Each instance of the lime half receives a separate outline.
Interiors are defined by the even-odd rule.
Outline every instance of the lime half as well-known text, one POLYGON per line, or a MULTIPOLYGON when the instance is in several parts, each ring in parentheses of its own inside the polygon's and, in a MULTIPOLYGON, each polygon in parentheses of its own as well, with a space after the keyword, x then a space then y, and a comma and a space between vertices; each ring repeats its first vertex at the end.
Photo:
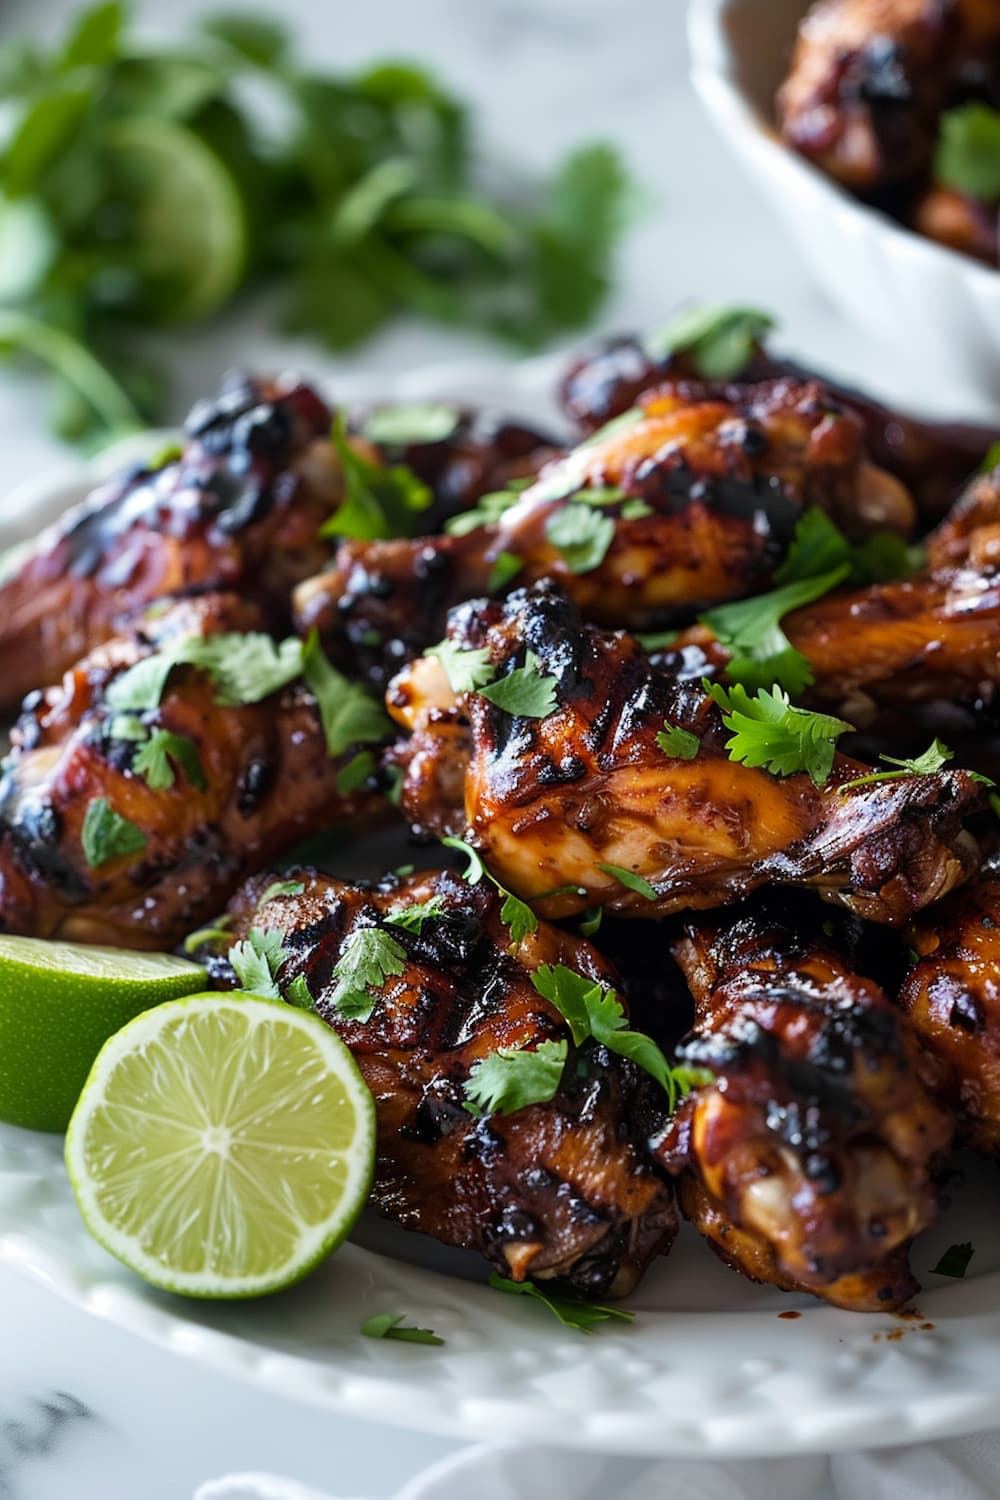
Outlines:
POLYGON ((0 935, 0 1120, 40 1130, 64 1130, 98 1052, 108 1038, 139 1013, 166 1000, 203 989, 206 971, 196 964, 172 956, 0 935))
POLYGON ((107 146, 132 208, 135 251, 143 272, 161 289, 149 311, 167 321, 186 321, 208 316, 224 305, 240 283, 246 261, 248 236, 245 210, 238 186, 222 159, 198 136, 180 124, 150 117, 119 122, 107 130, 107 146))
POLYGON ((360 1213, 370 1191, 375 1157, 375 1104, 346 1046, 317 1016, 276 1001, 239 993, 199 995, 166 1003, 132 1021, 102 1048, 73 1115, 65 1144, 68 1173, 85 1223, 98 1242, 156 1287, 194 1297, 235 1298, 274 1292, 301 1279, 341 1242, 360 1213))

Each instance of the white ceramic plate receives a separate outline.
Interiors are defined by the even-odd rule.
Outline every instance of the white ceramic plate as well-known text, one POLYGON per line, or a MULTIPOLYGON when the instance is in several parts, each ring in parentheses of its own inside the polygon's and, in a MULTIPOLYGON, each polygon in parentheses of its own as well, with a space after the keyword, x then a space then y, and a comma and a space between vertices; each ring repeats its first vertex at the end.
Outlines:
MULTIPOLYGON (((945 1222, 917 1242, 912 1261, 925 1287, 916 1319, 848 1314, 752 1285, 724 1268, 687 1227, 670 1257, 654 1268, 633 1301, 635 1324, 608 1324, 589 1337, 561 1328, 538 1306, 488 1290, 482 1262, 368 1218, 335 1258, 300 1287, 265 1301, 224 1305, 189 1303, 149 1289, 91 1240, 80 1222, 62 1167, 61 1139, 0 1126, 0 1259, 82 1308, 161 1346, 290 1398, 370 1419, 464 1437, 562 1443, 609 1452, 697 1456, 774 1455, 926 1440, 995 1425, 1000 1411, 1000 1244, 996 1169, 973 1162, 945 1222), (365 1316, 396 1311, 442 1335, 443 1349, 367 1340, 357 1332, 365 1316), (953 1282, 929 1272, 949 1243, 966 1240, 977 1248, 967 1279, 953 1282)), ((338 384, 341 398, 489 400, 537 418, 547 407, 556 369, 542 360, 507 369, 461 366, 425 372, 387 390, 385 380, 338 384)), ((33 533, 93 483, 94 471, 21 490, 0 516, 0 543, 33 533)), ((386 868, 399 858, 373 840, 363 852, 364 866, 386 868)), ((355 850, 341 874, 364 873, 355 850)))
POLYGON ((809 0, 690 0, 689 31, 693 82, 727 144, 758 183, 785 230, 830 297, 866 334, 905 349, 911 362, 933 369, 946 405, 955 397, 966 418, 988 413, 1000 390, 1000 270, 991 269, 910 231, 851 196, 780 141, 773 126, 773 96, 783 77, 798 23, 809 0))

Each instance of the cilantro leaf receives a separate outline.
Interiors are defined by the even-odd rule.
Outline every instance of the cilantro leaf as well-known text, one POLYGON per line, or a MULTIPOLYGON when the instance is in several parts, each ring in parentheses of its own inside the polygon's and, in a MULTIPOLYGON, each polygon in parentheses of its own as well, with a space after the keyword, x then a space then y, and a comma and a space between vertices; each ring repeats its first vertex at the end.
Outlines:
POLYGON ((694 734, 665 720, 665 729, 656 735, 656 743, 667 757, 691 761, 698 755, 701 745, 700 739, 694 734))
POLYGON ((958 1279, 964 1278, 975 1252, 972 1242, 952 1244, 942 1255, 937 1263, 932 1269, 932 1274, 941 1275, 958 1279))
POLYGON ((491 595, 498 593, 523 569, 524 563, 522 559, 509 551, 501 551, 493 561, 487 583, 487 592, 491 595))
POLYGON ((553 713, 558 707, 557 689, 558 681, 555 677, 542 673, 538 659, 532 650, 526 650, 524 665, 478 690, 479 694, 504 711, 514 716, 543 719, 553 713))
POLYGON ((725 380, 738 375, 748 364, 758 343, 774 326, 774 318, 758 310, 729 306, 698 306, 682 312, 668 325, 646 336, 643 341, 645 350, 651 359, 660 362, 672 353, 688 353, 696 373, 706 379, 725 380))
POLYGON ((146 740, 150 733, 149 727, 137 716, 128 713, 115 715, 107 724, 106 733, 111 738, 137 743, 146 740))
POLYGON ((495 671, 488 648, 476 648, 462 649, 446 639, 435 646, 428 648, 425 654, 438 660, 443 668, 453 691, 459 693, 474 691, 488 684, 495 675, 495 671))
POLYGON ((502 1047, 484 1057, 474 1065, 464 1085, 466 1108, 473 1114, 508 1114, 535 1103, 547 1102, 554 1097, 559 1088, 568 1052, 567 1040, 540 1042, 534 1049, 502 1047))
POLYGON ((593 937, 600 929, 603 919, 603 907, 597 906, 584 912, 578 924, 578 929, 581 935, 586 938, 593 937))
POLYGON ((713 631, 720 643, 731 655, 726 671, 729 678, 749 689, 770 687, 776 684, 796 694, 814 680, 807 658, 793 648, 781 627, 781 620, 786 614, 819 598, 834 589, 848 574, 849 566, 844 564, 823 574, 790 583, 757 597, 717 606, 700 616, 700 622, 713 631))
POLYGON ((657 632, 636 634, 635 638, 646 652, 653 652, 665 647, 672 645, 677 641, 680 632, 676 629, 657 632))
POLYGON ((598 1325, 612 1319, 628 1322, 634 1321, 635 1315, 631 1310, 611 1304, 603 1304, 568 1298, 544 1291, 530 1281, 516 1282, 493 1273, 489 1277, 489 1285, 496 1290, 509 1294, 527 1296, 539 1302, 548 1309, 561 1325, 589 1335, 598 1325))
POLYGON ((322 650, 317 632, 313 630, 302 648, 302 670, 306 682, 316 699, 325 736, 328 755, 332 758, 338 757, 352 744, 380 741, 386 737, 391 727, 381 706, 357 683, 353 683, 334 668, 322 650))
POLYGON ((292 880, 290 881, 277 881, 270 884, 265 890, 257 902, 258 908, 274 900, 301 895, 305 889, 303 880, 292 880))
POLYGON ((646 412, 640 407, 633 407, 613 418, 589 434, 577 447, 585 448, 602 445, 614 439, 646 419, 646 412))
POLYGON ((377 770, 377 760, 371 751, 358 751, 339 771, 336 778, 336 790, 340 796, 346 796, 362 787, 377 770))
POLYGON ((366 416, 361 427, 362 434, 371 442, 382 446, 395 447, 443 442, 453 434, 460 421, 460 412, 455 408, 439 403, 410 403, 377 408, 366 416))
POLYGON ((283 945, 283 934, 278 930, 253 927, 246 939, 239 941, 229 950, 228 959, 243 990, 269 999, 280 999, 281 995, 276 979, 277 972, 289 955, 283 945))
MULTIPOLYGON (((937 737, 927 749, 919 755, 910 759, 899 758, 884 754, 878 758, 895 769, 876 771, 841 785, 839 789, 842 793, 853 788, 903 778, 910 775, 925 775, 937 773, 954 758, 954 752, 937 737)), ((987 778, 976 776, 977 780, 988 782, 987 778)))
POLYGON ((344 1018, 365 1022, 370 1018, 375 1002, 372 990, 381 988, 389 977, 403 973, 406 965, 406 953, 396 939, 378 927, 354 927, 345 942, 332 974, 337 983, 330 997, 331 1006, 344 1018))
POLYGON ((705 680, 702 686, 723 711, 723 724, 732 736, 725 744, 729 759, 782 776, 807 771, 816 787, 824 784, 832 770, 836 739, 853 728, 848 722, 824 714, 814 713, 791 705, 787 694, 777 687, 772 690, 762 689, 751 698, 741 684, 727 690, 722 685, 705 680))
POLYGON ((105 700, 109 707, 122 714, 147 711, 157 708, 161 702, 168 678, 178 661, 176 651, 164 650, 140 660, 113 679, 106 689, 105 700))
POLYGON ((601 564, 614 538, 616 525, 612 519, 586 504, 573 503, 562 506, 548 519, 545 530, 549 539, 558 550, 567 567, 575 574, 583 574, 592 571, 601 564))
POLYGON ((420 933, 426 921, 443 914, 444 909, 442 896, 435 895, 419 904, 415 902, 395 908, 385 918, 386 922, 405 930, 420 933))
POLYGON ((302 1009, 315 1010, 315 1002, 310 990, 305 976, 300 974, 296 976, 286 988, 284 997, 287 1002, 302 1009))
POLYGON ((656 901, 658 897, 657 892, 651 884, 638 874, 623 867, 606 863, 597 863, 597 868, 616 879, 620 884, 642 896, 649 901, 656 901))
POLYGON ((145 833, 134 823, 115 812, 106 797, 91 799, 87 806, 82 826, 81 839, 84 856, 89 868, 99 868, 113 859, 140 852, 145 849, 148 841, 145 833))
POLYGON ((520 501, 521 492, 530 481, 522 482, 512 481, 504 490, 489 492, 479 497, 475 507, 451 517, 445 523, 444 529, 447 535, 462 537, 481 527, 495 525, 506 512, 520 501))
POLYGON ((939 137, 935 161, 936 176, 940 182, 962 193, 990 202, 1000 198, 1000 112, 980 102, 971 102, 946 111, 940 116, 939 137))
POLYGON ((629 1059, 656 1080, 667 1094, 671 1113, 675 1107, 678 1095, 690 1086, 689 1070, 672 1068, 656 1042, 644 1033, 629 1029, 623 1008, 615 990, 559 964, 539 966, 531 975, 532 986, 562 1015, 569 1025, 574 1044, 578 1046, 589 1037, 609 1050, 629 1059))
POLYGON ((483 878, 486 873, 485 867, 479 853, 469 844, 460 838, 453 836, 446 836, 441 839, 442 845, 455 850, 465 855, 468 861, 466 869, 462 872, 462 878, 469 884, 475 885, 483 878))
POLYGON ((439 1346, 444 1345, 445 1340, 428 1329, 409 1325, 402 1322, 405 1315, 377 1314, 365 1320, 360 1330, 364 1336, 377 1339, 387 1339, 420 1344, 439 1346))
POLYGON ((531 907, 504 887, 486 868, 479 854, 467 842, 455 837, 445 837, 441 841, 444 846, 458 850, 467 856, 468 863, 462 877, 468 884, 475 885, 485 877, 504 898, 500 913, 502 921, 508 926, 512 952, 531 934, 538 929, 538 919, 531 907))
POLYGON ((164 790, 173 786, 175 779, 174 764, 182 771, 192 786, 203 791, 207 785, 197 746, 188 738, 157 727, 137 752, 132 763, 132 770, 144 777, 152 790, 164 790))
POLYGON ((820 576, 839 567, 848 567, 845 581, 859 586, 908 577, 922 564, 920 549, 911 547, 896 533, 878 532, 853 545, 825 512, 815 506, 803 513, 798 522, 786 558, 775 572, 775 583, 786 584, 820 576))
POLYGON ((401 465, 385 466, 372 463, 362 457, 349 443, 342 413, 335 416, 332 432, 332 440, 341 463, 344 485, 344 498, 340 506, 321 528, 320 535, 324 537, 347 537, 370 540, 413 535, 419 528, 419 517, 432 505, 433 493, 408 467, 401 465))
POLYGON ((183 946, 185 954, 191 954, 204 945, 218 943, 228 940, 229 932, 233 918, 231 914, 225 913, 217 918, 209 925, 190 934, 185 938, 183 946))
POLYGON ((216 702, 223 706, 236 706, 260 702, 293 681, 303 671, 303 646, 297 638, 289 638, 278 644, 270 636, 260 632, 223 633, 191 638, 181 643, 174 658, 175 664, 184 663, 199 667, 208 672, 216 688, 216 702))

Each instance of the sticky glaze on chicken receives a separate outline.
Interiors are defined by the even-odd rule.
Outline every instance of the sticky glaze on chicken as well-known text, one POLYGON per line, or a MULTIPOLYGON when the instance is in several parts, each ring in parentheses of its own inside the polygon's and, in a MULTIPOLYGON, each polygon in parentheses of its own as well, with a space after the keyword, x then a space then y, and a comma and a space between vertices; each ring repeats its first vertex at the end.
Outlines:
MULTIPOLYGON (((758 342, 753 346, 747 363, 733 378, 743 385, 779 379, 818 380, 836 400, 861 419, 869 460, 901 481, 914 498, 921 516, 937 520, 948 508, 971 473, 978 467, 996 435, 992 429, 970 425, 927 422, 886 407, 866 393, 795 361, 777 357, 758 342)), ((631 334, 596 342, 569 365, 559 393, 565 413, 584 431, 593 431, 635 405, 643 393, 670 379, 694 379, 697 375, 696 363, 688 351, 653 353, 643 340, 631 334)))
MULTIPOLYGON (((483 881, 473 889, 448 871, 388 878, 375 888, 361 888, 308 872, 294 871, 303 893, 259 904, 271 877, 260 877, 234 900, 234 936, 245 936, 253 926, 279 932, 289 956, 277 974, 281 989, 303 976, 320 1015, 348 1044, 376 1101, 379 1137, 372 1203, 384 1216, 445 1243, 479 1251, 507 1278, 555 1279, 577 1294, 622 1296, 633 1288, 652 1258, 668 1250, 676 1228, 672 1196, 639 1144, 651 1126, 644 1102, 652 1088, 661 1118, 665 1096, 630 1064, 589 1043, 571 1053, 562 1086, 552 1101, 478 1119, 466 1109, 463 1088, 475 1063, 500 1047, 520 1049, 568 1036, 565 1021, 531 985, 529 973, 543 963, 565 964, 585 975, 614 985, 615 975, 588 944, 543 923, 512 955, 497 893, 483 881), (344 1018, 331 1002, 334 967, 353 933, 374 925, 390 935, 405 951, 405 969, 372 992, 375 1008, 366 1022, 344 1018), (433 899, 440 910, 416 932, 385 924, 393 912, 433 899)), ((235 982, 228 965, 215 965, 219 982, 235 982)))
POLYGON ((29 689, 57 681, 65 670, 157 599, 232 588, 257 602, 279 627, 287 618, 292 585, 321 569, 331 552, 317 532, 342 499, 339 467, 329 440, 331 412, 313 389, 299 382, 241 379, 226 386, 216 400, 197 403, 187 420, 183 452, 156 469, 140 465, 108 483, 46 532, 16 573, 0 586, 0 710, 16 705, 29 689))
POLYGON ((912 501, 900 485, 865 460, 860 424, 814 383, 779 380, 748 388, 719 389, 694 382, 669 382, 644 394, 633 424, 580 447, 542 475, 498 521, 462 536, 344 544, 333 570, 299 587, 294 604, 300 631, 317 627, 328 650, 376 682, 442 636, 448 608, 471 596, 489 592, 498 558, 519 560, 518 582, 553 577, 572 596, 587 619, 641 629, 706 603, 745 595, 766 587, 805 507, 821 506, 853 537, 888 527, 907 535, 914 521, 912 501), (589 493, 595 495, 588 521, 607 532, 590 555, 561 540, 559 527, 579 512, 589 493))
POLYGON ((258 630, 262 621, 255 607, 232 596, 206 596, 175 605, 138 623, 130 634, 112 639, 67 673, 60 686, 31 695, 13 732, 13 746, 0 781, 0 931, 138 948, 169 949, 201 922, 217 914, 238 883, 306 836, 341 819, 354 818, 377 800, 365 790, 341 797, 336 780, 348 757, 330 760, 314 697, 298 682, 260 702, 234 707, 221 706, 211 678, 200 668, 182 665, 172 671, 157 711, 143 715, 147 725, 183 738, 193 747, 201 775, 193 778, 184 762, 173 765, 173 785, 157 790, 134 767, 140 743, 113 733, 117 713, 107 700, 108 687, 130 666, 186 638, 258 630), (104 798, 112 815, 129 820, 141 850, 88 860, 82 834, 89 809, 104 798))
POLYGON ((413 737, 394 753, 404 767, 402 805, 412 824, 425 833, 466 832, 501 880, 527 899, 568 885, 572 890, 539 901, 545 916, 560 917, 596 904, 630 916, 653 917, 686 907, 709 907, 731 902, 767 882, 807 886, 875 921, 898 923, 966 878, 977 865, 977 850, 962 828, 962 817, 979 805, 981 793, 966 772, 936 773, 839 791, 868 768, 838 756, 828 783, 817 788, 806 774, 779 778, 728 759, 719 711, 697 684, 679 682, 655 668, 633 638, 581 625, 575 608, 554 586, 539 584, 500 603, 477 602, 453 611, 447 637, 458 650, 482 649, 498 680, 523 667, 530 650, 542 675, 553 678, 557 708, 545 718, 511 716, 477 692, 454 695, 438 659, 425 657, 393 680, 386 706, 413 737), (701 747, 693 760, 669 758, 656 742, 667 721, 697 736, 701 747), (600 865, 618 867, 652 885, 655 899, 624 884, 600 865))
POLYGON ((988 871, 936 908, 911 929, 911 940, 921 957, 901 987, 899 1000, 925 1048, 947 1068, 947 1098, 959 1112, 964 1135, 975 1146, 993 1154, 1000 1153, 1000 875, 993 863, 988 871))
POLYGON ((681 1059, 712 1074, 715 1082, 697 1088, 683 1101, 656 1147, 658 1158, 679 1177, 682 1209, 725 1262, 753 1278, 789 1290, 808 1291, 840 1307, 863 1311, 898 1308, 917 1290, 905 1258, 909 1240, 936 1217, 934 1173, 950 1143, 954 1122, 932 1097, 937 1072, 923 1055, 908 1024, 875 983, 851 970, 840 944, 823 936, 815 919, 787 922, 787 902, 779 919, 774 904, 741 916, 691 922, 673 949, 696 999, 694 1030, 679 1050, 681 1059))

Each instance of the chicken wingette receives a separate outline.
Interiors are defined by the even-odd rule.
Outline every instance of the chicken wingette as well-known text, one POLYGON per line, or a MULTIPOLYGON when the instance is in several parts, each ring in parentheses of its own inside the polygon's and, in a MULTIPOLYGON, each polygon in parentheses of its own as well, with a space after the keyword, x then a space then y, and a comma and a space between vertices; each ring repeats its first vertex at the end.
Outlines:
MULTIPOLYGON (((260 629, 260 611, 231 595, 205 595, 152 613, 75 665, 59 685, 28 697, 0 778, 0 931, 138 948, 169 949, 202 921, 217 914, 241 881, 309 834, 378 806, 379 800, 352 771, 346 780, 357 789, 341 790, 352 747, 331 757, 316 699, 301 678, 302 645, 293 639, 279 649, 260 629)), ((377 706, 356 687, 329 677, 326 710, 347 709, 361 739, 379 738, 383 721, 377 706)))
POLYGON ((824 935, 816 921, 788 922, 786 902, 779 915, 773 903, 739 916, 689 922, 674 949, 697 1005, 694 1029, 678 1051, 682 1061, 713 1076, 684 1099, 656 1147, 657 1156, 679 1176, 681 1207, 725 1262, 753 1278, 789 1290, 808 1291, 840 1307, 864 1311, 898 1309, 916 1290, 905 1256, 910 1239, 934 1219, 938 1202, 934 1178, 952 1138, 953 1116, 935 1101, 936 1073, 908 1024, 877 985, 853 971, 839 943, 824 935))
POLYGON ((719 709, 696 683, 682 683, 656 668, 634 638, 582 625, 573 604, 551 584, 538 584, 501 602, 478 601, 453 611, 443 657, 427 656, 397 676, 385 696, 390 713, 413 734, 392 753, 403 769, 401 805, 417 832, 463 834, 473 842, 502 881, 555 919, 597 904, 630 916, 655 917, 684 908, 726 905, 767 883, 804 885, 874 921, 898 923, 947 892, 977 868, 978 850, 961 823, 982 802, 981 790, 966 771, 940 772, 848 787, 870 768, 831 753, 829 777, 819 786, 805 772, 780 776, 730 760, 719 709), (659 742, 672 729, 682 734, 678 750, 659 742))
POLYGON ((885 528, 907 535, 914 522, 914 505, 904 486, 866 460, 861 424, 816 383, 786 379, 726 389, 688 381, 668 382, 644 394, 627 418, 547 467, 502 513, 482 512, 482 524, 446 537, 344 543, 333 569, 301 585, 295 596, 296 621, 302 633, 316 627, 329 653, 379 682, 442 635, 448 609, 465 599, 545 577, 558 581, 589 620, 641 629, 712 602, 749 595, 767 586, 805 508, 820 507, 852 538, 885 528))
POLYGON ((64 671, 156 600, 217 590, 234 590, 255 601, 278 629, 287 624, 292 586, 322 568, 332 552, 318 531, 344 498, 340 468, 330 441, 331 411, 311 387, 300 382, 242 378, 227 384, 218 399, 197 403, 187 420, 183 445, 108 482, 43 534, 0 586, 0 712, 16 706, 27 691, 57 681, 64 671))
MULTIPOLYGON (((447 870, 386 879, 376 886, 349 885, 307 870, 292 870, 292 889, 275 897, 272 877, 260 876, 232 901, 232 940, 248 940, 256 930, 281 945, 274 978, 281 994, 308 1001, 349 1046, 376 1101, 378 1138, 372 1205, 391 1220, 451 1245, 479 1251, 504 1278, 542 1280, 583 1296, 625 1295, 654 1257, 667 1251, 677 1228, 671 1190, 658 1174, 641 1143, 667 1106, 664 1092, 630 1063, 590 1041, 573 1048, 565 1019, 530 981, 540 965, 563 965, 601 986, 615 986, 615 975, 588 943, 543 923, 513 945, 497 892, 484 881, 472 887, 447 870), (500 1113, 469 1097, 466 1088, 477 1066, 502 1049, 520 1054, 555 1043, 567 1050, 567 1062, 550 1098, 500 1113), (359 1003, 355 971, 362 944, 370 961, 359 1003)), ((211 962, 219 984, 237 984, 238 973, 223 956, 211 962)))

